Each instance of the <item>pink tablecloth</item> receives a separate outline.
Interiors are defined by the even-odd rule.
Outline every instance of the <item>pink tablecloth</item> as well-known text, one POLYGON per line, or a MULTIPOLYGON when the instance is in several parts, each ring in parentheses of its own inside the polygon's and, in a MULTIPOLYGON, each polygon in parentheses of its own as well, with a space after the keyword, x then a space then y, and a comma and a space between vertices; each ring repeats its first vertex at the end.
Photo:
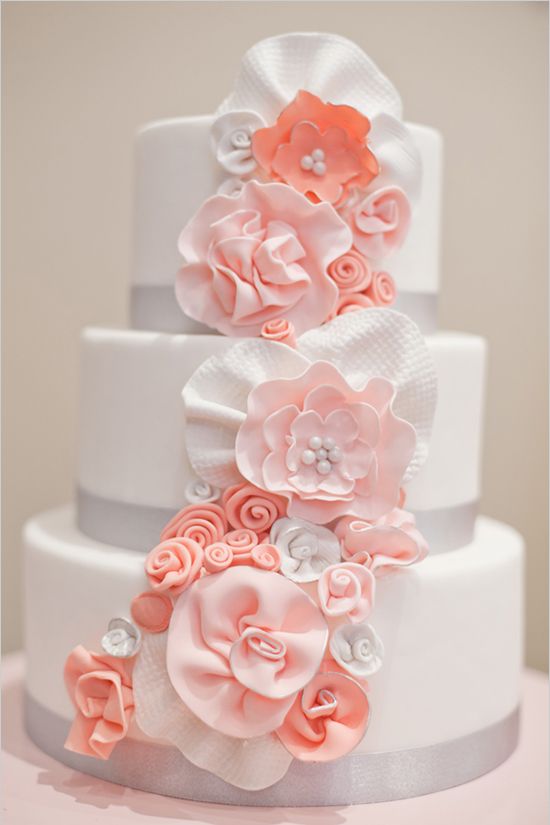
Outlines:
POLYGON ((548 689, 546 677, 534 671, 525 672, 520 743, 513 756, 495 771, 463 786, 427 796, 388 803, 334 808, 238 808, 187 802, 138 792, 95 779, 68 769, 42 753, 27 738, 22 727, 22 679, 24 660, 20 654, 3 659, 3 805, 5 825, 136 825, 169 825, 179 820, 190 825, 379 825, 517 825, 546 825, 548 818, 548 689))

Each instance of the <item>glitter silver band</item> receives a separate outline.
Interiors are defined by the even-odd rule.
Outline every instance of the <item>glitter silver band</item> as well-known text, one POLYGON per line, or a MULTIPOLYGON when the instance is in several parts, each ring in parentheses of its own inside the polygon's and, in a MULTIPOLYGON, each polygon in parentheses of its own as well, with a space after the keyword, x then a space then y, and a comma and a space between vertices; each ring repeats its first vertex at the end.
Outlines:
POLYGON ((294 760, 284 778, 271 787, 260 791, 246 791, 232 786, 215 776, 193 765, 175 748, 154 743, 124 740, 118 744, 107 762, 68 752, 63 745, 70 726, 69 722, 41 705, 27 694, 25 705, 26 728, 30 737, 42 750, 72 768, 105 780, 144 791, 194 801, 250 806, 329 806, 391 801, 435 792, 467 782, 484 774, 501 764, 513 751, 517 744, 519 725, 519 709, 492 725, 460 738, 424 747, 394 752, 349 755, 331 763, 305 763, 294 760))
MULTIPOLYGON (((132 328, 176 334, 185 332, 187 334, 217 334, 214 330, 185 316, 177 303, 173 285, 133 285, 131 289, 130 306, 130 323, 132 328)), ((418 292, 400 292, 392 308, 412 318, 424 334, 431 334, 437 330, 437 297, 436 293, 418 292)))

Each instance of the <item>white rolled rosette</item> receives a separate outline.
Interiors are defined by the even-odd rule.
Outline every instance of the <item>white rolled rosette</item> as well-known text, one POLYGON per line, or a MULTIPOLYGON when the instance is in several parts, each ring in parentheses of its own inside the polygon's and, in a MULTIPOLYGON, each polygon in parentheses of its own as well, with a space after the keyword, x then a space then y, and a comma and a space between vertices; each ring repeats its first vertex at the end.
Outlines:
POLYGON ((380 669, 384 655, 384 645, 372 626, 366 622, 355 624, 342 624, 332 634, 329 645, 331 653, 335 660, 342 668, 355 677, 363 679, 369 678, 380 669))
POLYGON ((328 567, 340 561, 340 546, 337 537, 327 528, 299 518, 282 518, 275 522, 271 530, 270 541, 277 547, 281 554, 281 572, 290 579, 296 582, 310 582, 318 580, 322 572, 328 567))

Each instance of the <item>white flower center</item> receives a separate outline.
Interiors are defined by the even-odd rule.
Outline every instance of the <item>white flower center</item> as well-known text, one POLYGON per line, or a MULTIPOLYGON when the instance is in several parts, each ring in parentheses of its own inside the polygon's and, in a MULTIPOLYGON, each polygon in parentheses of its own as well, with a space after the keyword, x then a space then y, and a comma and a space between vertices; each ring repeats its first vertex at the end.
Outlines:
POLYGON ((301 461, 304 465, 309 466, 315 464, 317 471, 320 475, 328 475, 332 470, 334 465, 341 461, 343 456, 342 451, 336 444, 335 439, 328 437, 312 436, 309 440, 307 448, 301 453, 301 461))
POLYGON ((236 129, 231 135, 230 141, 233 148, 237 150, 242 149, 248 149, 251 144, 251 140, 250 135, 247 130, 243 129, 236 129))
POLYGON ((321 148, 315 148, 311 153, 301 157, 300 164, 303 171, 310 171, 317 176, 321 177, 325 175, 327 170, 325 154, 321 148))

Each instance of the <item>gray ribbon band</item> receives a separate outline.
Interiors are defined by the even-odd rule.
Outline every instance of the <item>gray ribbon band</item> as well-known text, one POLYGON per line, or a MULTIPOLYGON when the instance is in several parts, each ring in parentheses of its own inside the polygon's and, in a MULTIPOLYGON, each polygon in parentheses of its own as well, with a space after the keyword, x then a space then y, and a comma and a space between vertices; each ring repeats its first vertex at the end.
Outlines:
POLYGON ((272 786, 260 791, 247 791, 233 786, 190 763, 176 748, 151 742, 124 740, 117 745, 108 762, 72 753, 62 747, 70 726, 69 722, 41 705, 27 694, 25 705, 26 728, 31 739, 44 751, 69 767, 105 780, 143 791, 194 801, 246 806, 329 806, 384 802, 432 793, 462 784, 489 772, 503 762, 516 748, 519 726, 519 709, 492 725, 460 738, 424 747, 400 751, 365 754, 350 754, 331 763, 307 763, 294 760, 284 778, 272 786))
MULTIPOLYGON (((78 487, 77 492, 77 525, 82 533, 100 542, 142 552, 148 552, 158 543, 160 534, 164 527, 177 511, 168 508, 154 507, 106 499, 78 487)), ((417 525, 428 543, 432 554, 452 551, 465 546, 473 540, 479 503, 475 501, 446 508, 415 512, 417 525)))
MULTIPOLYGON (((167 333, 206 334, 218 334, 214 330, 185 316, 176 301, 173 285, 132 285, 130 296, 130 317, 131 327, 135 329, 150 330, 167 333)), ((437 330, 437 295, 433 293, 417 292, 400 292, 392 308, 412 318, 424 334, 431 334, 437 330)))

